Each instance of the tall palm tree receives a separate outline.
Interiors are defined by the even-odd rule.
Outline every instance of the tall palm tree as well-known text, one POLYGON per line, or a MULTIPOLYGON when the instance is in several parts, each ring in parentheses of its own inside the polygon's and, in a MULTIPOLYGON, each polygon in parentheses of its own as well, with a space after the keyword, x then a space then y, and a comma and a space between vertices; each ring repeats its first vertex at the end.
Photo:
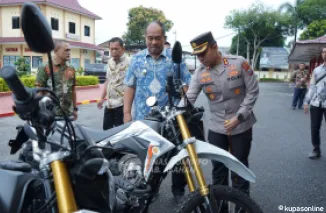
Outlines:
POLYGON ((285 12, 291 16, 292 18, 292 24, 290 25, 294 26, 294 33, 295 39, 294 37, 294 42, 296 42, 297 38, 297 32, 298 28, 302 26, 302 20, 300 15, 299 10, 300 5, 305 1, 303 0, 296 0, 295 4, 293 5, 290 3, 285 3, 280 6, 279 9, 280 12, 285 12))

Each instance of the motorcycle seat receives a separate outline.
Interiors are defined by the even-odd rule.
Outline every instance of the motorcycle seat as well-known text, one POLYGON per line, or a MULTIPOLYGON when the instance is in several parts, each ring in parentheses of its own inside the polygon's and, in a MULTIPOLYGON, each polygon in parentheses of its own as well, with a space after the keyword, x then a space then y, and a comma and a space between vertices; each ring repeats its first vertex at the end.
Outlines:
POLYGON ((32 168, 30 164, 21 161, 17 161, 12 160, 8 161, 0 162, 0 168, 6 170, 16 171, 27 172, 31 172, 32 168))

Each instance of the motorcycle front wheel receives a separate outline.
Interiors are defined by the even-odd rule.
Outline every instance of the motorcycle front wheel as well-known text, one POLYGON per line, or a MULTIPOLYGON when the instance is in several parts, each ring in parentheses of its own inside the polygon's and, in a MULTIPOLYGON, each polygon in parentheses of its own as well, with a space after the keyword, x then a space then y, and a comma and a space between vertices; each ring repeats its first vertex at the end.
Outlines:
MULTIPOLYGON (((210 186, 210 193, 213 193, 215 203, 210 205, 214 205, 216 209, 214 213, 263 213, 261 209, 249 196, 242 192, 238 190, 231 187, 219 185, 210 186)), ((184 197, 183 202, 175 209, 174 213, 192 213, 190 212, 199 213, 209 213, 210 211, 204 197, 200 193, 198 189, 184 197)), ((212 202, 212 199, 209 200, 212 202)))

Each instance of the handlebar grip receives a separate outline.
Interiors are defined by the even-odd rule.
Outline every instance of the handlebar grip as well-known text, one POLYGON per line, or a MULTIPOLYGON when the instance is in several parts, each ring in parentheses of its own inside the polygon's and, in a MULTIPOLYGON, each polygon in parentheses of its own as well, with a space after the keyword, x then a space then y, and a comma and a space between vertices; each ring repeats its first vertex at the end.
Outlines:
POLYGON ((15 96, 15 99, 18 101, 23 102, 21 103, 27 102, 31 99, 32 95, 28 92, 27 91, 20 80, 19 79, 16 73, 16 71, 14 67, 7 65, 8 66, 4 66, 0 71, 0 76, 4 79, 8 86, 11 90, 15 96))
POLYGON ((167 75, 167 85, 171 90, 173 87, 173 73, 172 72, 168 72, 167 75))

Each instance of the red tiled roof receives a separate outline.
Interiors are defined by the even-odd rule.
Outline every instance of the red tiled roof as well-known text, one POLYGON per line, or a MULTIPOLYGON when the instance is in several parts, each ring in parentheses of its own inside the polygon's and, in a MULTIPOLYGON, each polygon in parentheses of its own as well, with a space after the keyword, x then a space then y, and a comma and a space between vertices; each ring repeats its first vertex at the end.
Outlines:
MULTIPOLYGON (((85 43, 81 42, 67 41, 72 47, 82 48, 85 49, 94 50, 98 51, 103 49, 102 48, 98 46, 93 44, 85 43)), ((13 43, 25 43, 25 41, 24 37, 0 37, 0 44, 13 43)), ((56 40, 58 39, 53 39, 56 40)))
POLYGON ((306 44, 317 43, 321 43, 325 44, 326 42, 326 36, 321 36, 323 37, 315 38, 317 39, 307 40, 298 41, 295 43, 302 44, 306 44))
POLYGON ((22 4, 26 2, 30 2, 31 1, 38 4, 48 4, 57 7, 62 8, 73 11, 74 12, 88 16, 95 19, 101 19, 101 17, 82 7, 81 6, 78 1, 79 0, 0 0, 0 6, 7 5, 18 5, 22 4))

